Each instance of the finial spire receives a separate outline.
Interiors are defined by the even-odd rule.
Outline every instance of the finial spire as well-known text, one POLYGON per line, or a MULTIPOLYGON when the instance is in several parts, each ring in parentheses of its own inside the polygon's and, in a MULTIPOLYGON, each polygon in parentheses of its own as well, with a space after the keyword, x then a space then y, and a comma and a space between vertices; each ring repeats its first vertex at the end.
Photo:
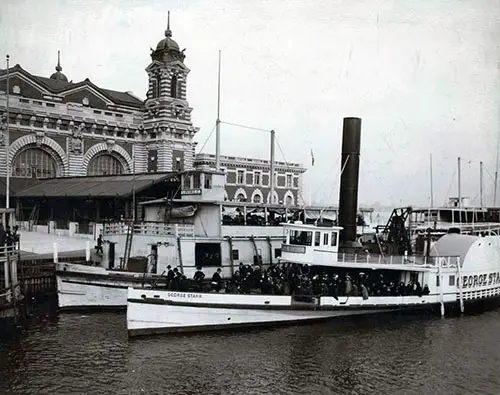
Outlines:
POLYGON ((58 50, 58 60, 57 65, 55 69, 55 70, 59 72, 62 71, 62 67, 60 65, 60 50, 58 50))
POLYGON ((171 37, 172 35, 172 33, 170 29, 170 11, 168 11, 167 18, 167 30, 165 32, 165 36, 167 37, 171 37))

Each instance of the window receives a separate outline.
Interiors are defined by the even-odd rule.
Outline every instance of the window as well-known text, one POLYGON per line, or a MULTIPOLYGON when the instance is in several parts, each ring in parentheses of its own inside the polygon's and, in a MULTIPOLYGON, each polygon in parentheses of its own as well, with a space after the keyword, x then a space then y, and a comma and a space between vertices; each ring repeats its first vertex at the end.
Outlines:
POLYGON ((175 160, 175 171, 182 171, 182 158, 178 157, 176 157, 175 160))
POLYGON ((247 201, 246 200, 246 198, 244 194, 243 193, 239 193, 236 198, 236 201, 241 202, 247 201))
POLYGON ((261 195, 257 193, 253 196, 253 203, 261 203, 262 199, 261 195))
POLYGON ((321 236, 321 232, 315 232, 315 246, 319 246, 320 244, 321 236))
POLYGON ((237 183, 240 184, 244 184, 244 177, 245 173, 244 170, 238 170, 237 173, 237 183))
POLYGON ((158 98, 160 95, 160 85, 157 79, 155 78, 153 79, 152 80, 152 98, 158 98))
POLYGON ((190 189, 191 187, 191 176, 186 174, 185 176, 184 174, 184 189, 190 189))
POLYGON ((274 254, 275 258, 281 257, 282 253, 282 252, 281 248, 275 248, 274 250, 274 254))
POLYGON ((232 259, 235 260, 239 260, 239 250, 235 249, 233 249, 232 252, 232 259))
POLYGON ((199 173, 195 173, 193 176, 193 189, 199 189, 201 188, 201 184, 200 175, 199 173))
POLYGON ((177 98, 178 96, 178 81, 176 76, 174 74, 171 79, 170 96, 173 98, 177 98))
POLYGON ((293 245, 300 245, 311 246, 312 244, 312 233, 314 232, 308 231, 291 230, 290 233, 290 244, 293 245))
POLYGON ((261 185, 261 172, 259 171, 254 171, 254 185, 259 186, 261 185))
POLYGON ((287 188, 291 188, 292 186, 292 174, 287 174, 286 177, 286 186, 287 188))
MULTIPOLYGON (((212 187, 212 174, 205 174, 204 181, 204 188, 207 189, 211 189, 212 187)), ((238 259, 237 257, 236 259, 238 259)))
POLYGON ((336 246, 337 244, 337 232, 331 232, 331 246, 336 246))
POLYGON ((293 197, 289 195, 286 197, 285 204, 288 206, 292 206, 294 201, 293 197))
POLYGON ((449 278, 449 286, 454 286, 455 284, 455 277, 454 275, 450 275, 449 278))
POLYGON ((326 247, 329 243, 329 235, 328 233, 324 233, 323 236, 323 245, 326 245, 326 247))
POLYGON ((11 173, 13 177, 42 178, 50 178, 57 177, 58 169, 56 161, 49 153, 41 148, 29 148, 22 151, 15 157, 11 173))
POLYGON ((122 174, 125 172, 122 164, 119 159, 115 156, 111 154, 106 153, 102 153, 93 157, 88 164, 87 173, 88 176, 107 175, 113 175, 122 174))
POLYGON ((436 277, 436 286, 439 287, 440 285, 440 277, 438 274, 436 277))

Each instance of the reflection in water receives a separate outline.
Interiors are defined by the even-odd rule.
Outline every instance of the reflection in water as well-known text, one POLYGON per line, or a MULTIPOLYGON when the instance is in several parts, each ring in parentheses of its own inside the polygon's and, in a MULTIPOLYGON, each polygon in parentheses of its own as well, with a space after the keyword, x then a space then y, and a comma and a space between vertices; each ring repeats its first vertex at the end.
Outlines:
POLYGON ((0 342, 0 394, 232 394, 409 394, 500 393, 500 346, 496 337, 500 330, 500 310, 462 317, 441 319, 433 317, 383 316, 339 320, 321 324, 272 329, 196 334, 180 336, 127 339, 124 313, 63 314, 59 316, 53 311, 43 310, 20 330, 20 335, 0 342))

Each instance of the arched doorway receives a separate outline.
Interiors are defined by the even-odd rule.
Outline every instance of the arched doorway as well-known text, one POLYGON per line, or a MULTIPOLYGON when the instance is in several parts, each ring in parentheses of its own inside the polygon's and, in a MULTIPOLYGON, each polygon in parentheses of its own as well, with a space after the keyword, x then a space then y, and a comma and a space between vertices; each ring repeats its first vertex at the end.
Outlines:
POLYGON ((87 168, 87 176, 112 175, 117 175, 125 173, 125 170, 123 165, 119 158, 116 155, 105 152, 107 153, 100 153, 94 156, 90 161, 87 168))
POLYGON ((60 176, 60 168, 57 161, 52 154, 43 148, 39 147, 29 147, 17 153, 12 163, 11 176, 15 177, 34 178, 52 178, 60 176))

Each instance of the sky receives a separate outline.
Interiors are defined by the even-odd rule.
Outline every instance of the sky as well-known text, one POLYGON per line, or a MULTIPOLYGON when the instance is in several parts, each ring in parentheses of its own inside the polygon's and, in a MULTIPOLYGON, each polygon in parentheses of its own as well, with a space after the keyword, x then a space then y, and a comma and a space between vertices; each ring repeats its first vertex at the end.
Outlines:
MULTIPOLYGON (((99 87, 131 92, 143 99, 147 88, 146 68, 151 61, 150 52, 165 35, 167 10, 171 11, 171 30, 181 49, 186 48, 185 64, 190 68, 187 93, 194 125, 201 129, 196 136, 197 152, 211 153, 215 152, 215 123, 217 111, 217 75, 218 53, 221 49, 221 121, 277 132, 276 160, 302 163, 305 167, 303 199, 321 204, 338 204, 343 117, 360 117, 362 121, 359 202, 366 205, 401 206, 414 205, 427 207, 430 203, 430 158, 432 154, 433 202, 437 205, 458 194, 458 156, 461 160, 461 195, 470 197, 472 205, 479 205, 480 178, 479 161, 483 162, 483 201, 492 206, 500 126, 500 0, 328 0, 324 1, 224 0, 113 0, 3 0, 0 16, 0 54, 10 54, 11 65, 19 64, 32 74, 50 76, 54 70, 59 49, 64 73, 75 82, 88 78, 99 87), (315 160, 312 167, 311 151, 315 160)), ((269 133, 223 124, 221 128, 221 154, 268 159, 270 150, 269 133)))

